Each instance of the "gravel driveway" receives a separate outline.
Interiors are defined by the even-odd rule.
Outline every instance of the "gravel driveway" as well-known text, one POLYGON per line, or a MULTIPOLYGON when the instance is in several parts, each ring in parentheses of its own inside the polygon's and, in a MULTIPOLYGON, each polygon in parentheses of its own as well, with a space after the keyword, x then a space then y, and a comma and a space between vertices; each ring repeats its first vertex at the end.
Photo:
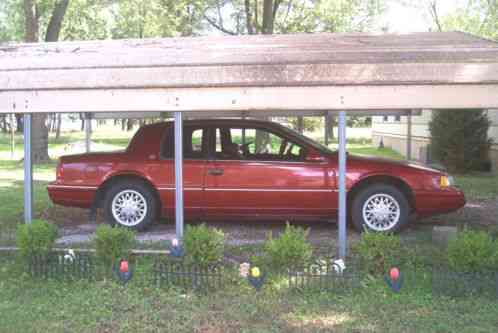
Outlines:
MULTIPOLYGON (((470 202, 462 209, 453 213, 420 220, 401 233, 409 238, 409 233, 413 230, 430 229, 435 225, 451 225, 476 224, 484 226, 498 226, 498 199, 475 202, 470 202)), ((97 224, 89 224, 87 210, 59 207, 51 207, 45 213, 45 218, 61 226, 63 236, 57 241, 61 245, 67 245, 87 242, 92 238, 96 227, 103 222, 100 212, 97 224)), ((262 243, 267 237, 270 232, 275 236, 285 229, 285 221, 266 221, 261 222, 247 221, 209 221, 208 225, 221 229, 225 234, 229 245, 241 245, 262 243)), ((334 246, 337 238, 337 225, 334 220, 330 222, 295 222, 291 224, 310 229, 309 239, 315 245, 321 245, 334 246)), ((144 232, 139 233, 137 239, 142 242, 155 242, 174 239, 175 235, 175 227, 173 221, 160 221, 144 232)), ((359 238, 359 234, 352 229, 348 229, 350 243, 356 242, 359 238)), ((196 224, 201 223, 189 221, 188 224, 196 224)))

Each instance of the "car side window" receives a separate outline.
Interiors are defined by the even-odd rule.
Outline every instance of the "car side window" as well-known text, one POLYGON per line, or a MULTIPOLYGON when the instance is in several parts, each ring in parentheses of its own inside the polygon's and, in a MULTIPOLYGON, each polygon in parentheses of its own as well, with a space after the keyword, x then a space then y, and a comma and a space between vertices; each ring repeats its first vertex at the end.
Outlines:
POLYGON ((304 159, 305 152, 303 147, 288 139, 278 134, 269 131, 265 129, 249 127, 221 127, 216 130, 216 143, 215 156, 217 159, 240 160, 280 161, 299 161, 304 159))
MULTIPOLYGON (((205 135, 206 131, 204 128, 188 127, 184 127, 183 132, 183 153, 185 159, 200 159, 205 158, 206 154, 206 144, 205 135)), ((161 154, 162 158, 174 158, 174 131, 173 127, 169 127, 166 131, 161 146, 161 154)))

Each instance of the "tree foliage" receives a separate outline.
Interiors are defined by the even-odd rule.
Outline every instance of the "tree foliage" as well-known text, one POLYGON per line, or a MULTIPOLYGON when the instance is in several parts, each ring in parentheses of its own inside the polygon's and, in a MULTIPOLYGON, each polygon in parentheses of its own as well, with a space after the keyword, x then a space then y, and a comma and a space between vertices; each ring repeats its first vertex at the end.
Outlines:
POLYGON ((458 30, 474 34, 480 36, 496 40, 498 40, 498 2, 495 0, 468 0, 466 3, 456 7, 451 13, 442 18, 442 26, 443 30, 458 30))
POLYGON ((421 0, 417 1, 399 0, 404 5, 418 9, 421 14, 430 18, 429 29, 433 31, 461 31, 491 39, 498 40, 498 4, 497 0, 454 0, 454 5, 451 11, 442 15, 440 5, 441 0, 421 0))
POLYGON ((344 32, 367 31, 373 28, 377 20, 386 8, 386 0, 314 0, 304 1, 282 0, 265 1, 257 0, 212 0, 208 2, 205 18, 211 27, 224 33, 233 34, 282 33, 305 32, 344 32), (264 16, 266 8, 268 14, 264 16))
POLYGON ((488 168, 489 162, 489 152, 491 141, 488 137, 488 131, 490 123, 485 110, 441 110, 432 112, 432 118, 429 124, 429 128, 431 136, 431 150, 433 157, 444 165, 449 171, 462 173, 472 170, 482 170, 488 168))

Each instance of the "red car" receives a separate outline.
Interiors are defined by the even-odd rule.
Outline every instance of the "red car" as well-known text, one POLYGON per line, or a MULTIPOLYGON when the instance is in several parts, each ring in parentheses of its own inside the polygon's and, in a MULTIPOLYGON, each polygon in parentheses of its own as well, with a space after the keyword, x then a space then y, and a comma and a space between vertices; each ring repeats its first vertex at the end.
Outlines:
MULTIPOLYGON (((290 129, 275 123, 255 120, 213 119, 184 121, 184 204, 186 218, 314 220, 335 218, 338 210, 338 154, 290 129)), ((104 209, 106 219, 109 223, 142 230, 155 221, 159 216, 174 217, 174 149, 173 122, 145 125, 136 133, 125 152, 93 153, 60 157, 56 181, 48 185, 49 195, 55 204, 86 208, 99 207, 104 209)), ((378 231, 397 231, 407 223, 411 215, 423 217, 455 211, 465 204, 464 193, 452 185, 452 178, 443 172, 412 163, 349 155, 347 161, 347 183, 350 220, 358 230, 366 228, 378 231)))

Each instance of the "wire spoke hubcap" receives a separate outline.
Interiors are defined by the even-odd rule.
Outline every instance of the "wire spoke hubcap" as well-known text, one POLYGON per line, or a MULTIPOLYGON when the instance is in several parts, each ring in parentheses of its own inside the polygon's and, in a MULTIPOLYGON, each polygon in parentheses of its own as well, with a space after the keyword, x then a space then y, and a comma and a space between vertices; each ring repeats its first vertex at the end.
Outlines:
POLYGON ((114 198, 112 202, 112 213, 115 219, 118 223, 122 225, 131 227, 137 225, 143 221, 147 213, 147 203, 143 195, 136 191, 132 190, 125 190, 118 193, 114 198))
POLYGON ((377 231, 387 231, 394 227, 398 222, 400 218, 400 208, 399 204, 395 198, 385 193, 379 193, 371 196, 365 202, 362 209, 363 218, 366 225, 371 229, 377 231))

